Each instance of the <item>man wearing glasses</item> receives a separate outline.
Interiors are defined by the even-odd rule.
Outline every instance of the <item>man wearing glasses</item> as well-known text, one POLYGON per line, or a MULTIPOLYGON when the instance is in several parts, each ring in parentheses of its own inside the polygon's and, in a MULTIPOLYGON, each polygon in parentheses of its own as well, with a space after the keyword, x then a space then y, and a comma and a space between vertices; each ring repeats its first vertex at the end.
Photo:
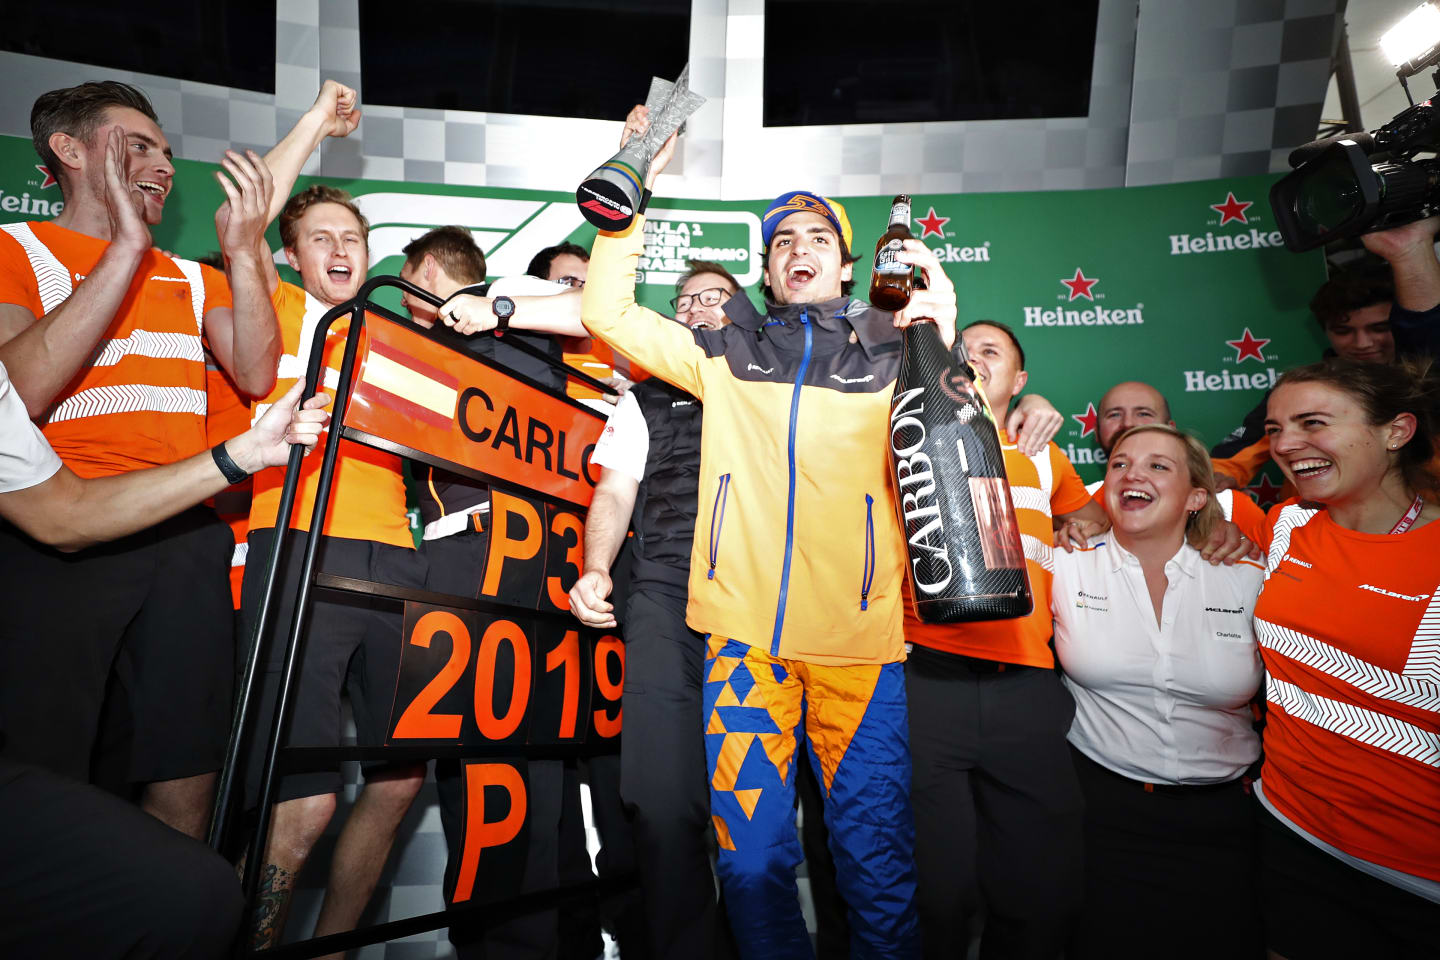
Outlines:
MULTIPOLYGON (((622 701, 626 725, 621 757, 621 796, 631 814, 642 897, 655 957, 726 955, 727 927, 719 912, 706 844, 711 821, 701 720, 704 640, 685 623, 700 458, 701 404, 692 395, 653 377, 633 387, 617 404, 591 459, 603 469, 587 517, 584 545, 585 571, 570 593, 572 612, 589 626, 615 626, 610 569, 631 525, 634 529, 633 568, 626 609, 626 679, 622 701)), ((720 264, 693 260, 676 285, 678 296, 671 300, 678 321, 691 329, 718 329, 730 321, 721 308, 740 288, 732 275, 720 264)))

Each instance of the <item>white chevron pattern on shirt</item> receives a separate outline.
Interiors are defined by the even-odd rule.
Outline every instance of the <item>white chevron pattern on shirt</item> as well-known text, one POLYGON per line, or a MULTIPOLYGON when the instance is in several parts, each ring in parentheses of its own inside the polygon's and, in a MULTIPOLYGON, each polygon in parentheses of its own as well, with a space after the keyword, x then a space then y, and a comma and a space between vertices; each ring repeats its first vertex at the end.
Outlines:
POLYGON ((1017 510, 1024 509, 1035 510, 1050 516, 1050 498, 1048 493, 1036 487, 1020 486, 1011 485, 1010 489, 1013 505, 1017 510))
POLYGON ((1436 587, 1418 628, 1403 672, 1408 677, 1418 677, 1440 686, 1440 586, 1436 587))
POLYGON ((0 229, 11 235, 23 249, 29 261, 35 277, 44 313, 48 314, 58 307, 73 291, 70 272, 36 236, 27 223, 0 224, 0 229))
POLYGON ((1313 637, 1280 626, 1257 617, 1254 622, 1260 644, 1291 660, 1301 663, 1326 675, 1342 681, 1376 698, 1440 713, 1440 685, 1426 678, 1412 674, 1408 665, 1405 674, 1399 674, 1363 660, 1349 653, 1313 637))
POLYGON ((194 334, 162 333, 136 329, 128 337, 108 340, 92 362, 92 366, 101 367, 113 365, 125 356, 136 355, 159 359, 179 359, 200 362, 205 362, 201 338, 194 334))
POLYGON ((1051 545, 1031 535, 1022 533, 1021 538, 1024 554, 1026 558, 1034 561, 1047 571, 1053 573, 1054 569, 1053 554, 1053 549, 1051 545))
POLYGON ((1440 767, 1440 735, 1386 715, 1310 693, 1292 684, 1266 674, 1267 700, 1289 715, 1341 736, 1435 767, 1440 767))
POLYGON ((55 407, 48 417, 46 422, 55 423, 81 418, 119 413, 140 412, 190 414, 205 417, 207 409, 206 391, 183 387, 160 387, 148 385, 111 385, 91 388, 74 394, 55 407))
POLYGON ((1289 549, 1291 535, 1296 528, 1304 526, 1319 512, 1315 509, 1303 508, 1296 504, 1292 504, 1283 508, 1273 528, 1271 542, 1267 558, 1266 577, 1267 581, 1278 566, 1289 549))

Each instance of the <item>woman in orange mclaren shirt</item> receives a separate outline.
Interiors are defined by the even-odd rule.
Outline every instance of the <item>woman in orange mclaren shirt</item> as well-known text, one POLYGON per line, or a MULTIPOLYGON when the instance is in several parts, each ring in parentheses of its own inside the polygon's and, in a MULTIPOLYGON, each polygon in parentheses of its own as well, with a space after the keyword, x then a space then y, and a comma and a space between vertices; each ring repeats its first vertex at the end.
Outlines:
POLYGON ((1440 510, 1433 461, 1440 424, 1440 377, 1427 368, 1333 360, 1287 372, 1270 396, 1266 426, 1274 456, 1300 496, 1271 510, 1266 579, 1254 619, 1266 672, 1268 712, 1261 783, 1262 906, 1271 955, 1287 959, 1440 956, 1440 587, 1440 510))

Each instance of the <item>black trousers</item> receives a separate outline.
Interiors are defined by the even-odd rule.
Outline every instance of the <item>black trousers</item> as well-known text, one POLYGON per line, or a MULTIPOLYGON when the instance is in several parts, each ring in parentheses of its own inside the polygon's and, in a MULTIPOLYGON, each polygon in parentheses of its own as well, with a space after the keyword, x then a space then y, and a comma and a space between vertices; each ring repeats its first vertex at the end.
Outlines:
POLYGON ((244 905, 236 875, 228 863, 201 844, 104 791, 31 767, 0 759, 0 957, 202 960, 229 955, 244 905))
POLYGON ((974 672, 966 659, 916 646, 905 664, 913 770, 912 799, 916 822, 917 892, 925 957, 952 960, 966 956, 972 916, 984 905, 986 913, 982 958, 1057 958, 1066 945, 1082 894, 1082 800, 1066 738, 1074 711, 1074 702, 1053 670, 1012 666, 1001 672, 974 672))
POLYGON ((1085 897, 1068 956, 1071 960, 1118 960, 1163 956, 1176 958, 1252 960, 1263 955, 1257 880, 1258 860, 1254 801, 1240 779, 1219 787, 1159 789, 1148 793, 1142 783, 1119 776, 1072 748, 1075 765, 1085 799, 1085 897))
POLYGON ((233 610, 228 577, 234 537, 211 509, 198 506, 129 537, 66 554, 41 545, 12 528, 0 528, 0 584, 4 585, 4 610, 0 617, 0 727, 4 731, 3 755, 16 762, 32 764, 81 781, 87 779, 112 672, 120 676, 134 726, 127 779, 137 782, 160 781, 218 771, 228 735, 233 685, 233 610))
POLYGON ((1306 840, 1264 808, 1256 814, 1259 821, 1262 907, 1267 947, 1289 960, 1354 960, 1358 958, 1403 958, 1407 960, 1435 960, 1440 957, 1440 905, 1358 870, 1306 840))
POLYGON ((685 600, 651 590, 631 593, 625 623, 626 671, 622 702, 624 717, 620 793, 632 820, 636 858, 652 956, 659 958, 713 958, 733 955, 729 931, 719 905, 709 857, 710 808, 703 735, 702 704, 703 638, 685 624, 685 600))

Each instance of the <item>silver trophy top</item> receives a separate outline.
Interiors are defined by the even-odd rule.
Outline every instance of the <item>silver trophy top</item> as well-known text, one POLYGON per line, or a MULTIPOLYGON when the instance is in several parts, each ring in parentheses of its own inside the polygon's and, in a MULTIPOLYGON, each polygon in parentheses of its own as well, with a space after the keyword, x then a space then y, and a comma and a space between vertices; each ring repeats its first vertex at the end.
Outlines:
POLYGON ((706 102, 706 98, 691 90, 688 85, 688 62, 674 83, 654 76, 645 103, 650 115, 650 124, 644 136, 644 155, 646 159, 653 158, 669 137, 702 105, 706 102))

